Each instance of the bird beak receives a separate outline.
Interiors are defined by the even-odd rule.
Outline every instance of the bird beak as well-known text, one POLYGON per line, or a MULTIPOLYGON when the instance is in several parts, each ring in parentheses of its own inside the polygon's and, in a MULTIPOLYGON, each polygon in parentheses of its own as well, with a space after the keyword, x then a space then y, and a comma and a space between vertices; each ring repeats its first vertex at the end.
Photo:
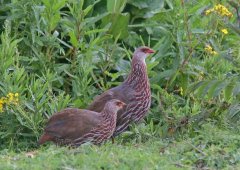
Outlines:
POLYGON ((149 48, 147 51, 147 53, 151 54, 156 52, 154 50, 149 48))

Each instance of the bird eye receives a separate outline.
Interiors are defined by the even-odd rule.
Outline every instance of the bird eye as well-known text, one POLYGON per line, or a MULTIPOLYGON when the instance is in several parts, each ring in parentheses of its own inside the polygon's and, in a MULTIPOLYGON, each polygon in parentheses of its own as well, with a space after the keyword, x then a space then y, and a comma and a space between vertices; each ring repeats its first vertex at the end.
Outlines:
POLYGON ((122 102, 116 102, 116 105, 120 107, 122 106, 122 102))
POLYGON ((121 102, 122 101, 117 101, 116 104, 117 106, 123 108, 121 107, 125 106, 125 103, 121 102))
POLYGON ((155 51, 149 48, 142 48, 141 51, 147 54, 150 54, 155 52, 155 51))
POLYGON ((149 49, 145 48, 144 47, 141 51, 145 53, 149 53, 148 52, 149 49))

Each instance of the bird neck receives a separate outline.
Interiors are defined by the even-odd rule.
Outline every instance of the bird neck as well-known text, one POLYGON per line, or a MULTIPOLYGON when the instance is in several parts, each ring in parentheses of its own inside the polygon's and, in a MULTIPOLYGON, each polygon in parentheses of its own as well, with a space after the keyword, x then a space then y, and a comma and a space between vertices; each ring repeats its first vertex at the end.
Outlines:
POLYGON ((115 115, 117 114, 114 108, 112 108, 109 106, 106 107, 105 106, 101 113, 104 119, 112 119, 117 116, 115 115))
POLYGON ((141 84, 146 84, 148 86, 149 83, 148 82, 147 68, 146 65, 145 60, 137 59, 134 57, 132 61, 131 67, 131 71, 126 80, 125 79, 125 83, 131 86, 136 88, 141 84))

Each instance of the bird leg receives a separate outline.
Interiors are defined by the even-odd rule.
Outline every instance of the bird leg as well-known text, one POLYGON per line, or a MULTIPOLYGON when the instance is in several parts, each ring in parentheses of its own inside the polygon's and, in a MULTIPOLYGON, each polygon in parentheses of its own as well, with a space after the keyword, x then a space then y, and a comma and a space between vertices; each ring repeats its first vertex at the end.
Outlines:
POLYGON ((111 136, 112 142, 113 145, 115 142, 114 138, 115 137, 111 136))

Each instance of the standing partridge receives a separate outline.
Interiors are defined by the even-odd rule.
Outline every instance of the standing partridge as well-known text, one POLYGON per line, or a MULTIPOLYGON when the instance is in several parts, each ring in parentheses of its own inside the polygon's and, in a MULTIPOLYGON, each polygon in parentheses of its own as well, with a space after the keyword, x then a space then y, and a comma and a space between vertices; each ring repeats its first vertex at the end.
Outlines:
POLYGON ((78 146, 86 142, 90 142, 94 144, 99 144, 108 139, 112 136, 116 126, 117 112, 124 107, 125 103, 121 101, 116 99, 112 99, 105 103, 102 111, 100 112, 96 112, 92 111, 73 108, 68 108, 54 114, 48 121, 44 132, 39 141, 40 145, 48 141, 51 141, 58 145, 65 145, 78 146))
POLYGON ((150 107, 151 101, 151 94, 149 82, 145 60, 147 56, 155 52, 151 48, 143 46, 136 49, 133 55, 131 66, 131 71, 127 78, 122 84, 107 91, 96 97, 94 101, 89 105, 88 109, 93 111, 100 112, 107 101, 114 99, 122 100, 127 105, 117 113, 117 121, 116 128, 112 137, 116 136, 126 130, 131 122, 139 122, 146 114, 150 107))

